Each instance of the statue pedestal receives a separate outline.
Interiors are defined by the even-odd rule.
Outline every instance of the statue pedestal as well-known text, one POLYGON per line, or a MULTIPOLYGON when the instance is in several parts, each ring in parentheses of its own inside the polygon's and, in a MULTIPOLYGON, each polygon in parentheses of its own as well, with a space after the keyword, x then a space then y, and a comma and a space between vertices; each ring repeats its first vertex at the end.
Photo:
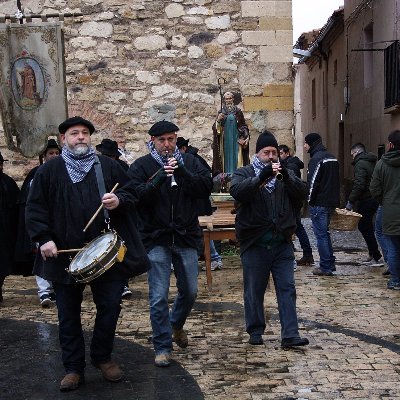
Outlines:
POLYGON ((212 193, 211 195, 212 205, 217 208, 214 214, 231 214, 231 212, 234 208, 234 200, 230 194, 228 193, 212 193))

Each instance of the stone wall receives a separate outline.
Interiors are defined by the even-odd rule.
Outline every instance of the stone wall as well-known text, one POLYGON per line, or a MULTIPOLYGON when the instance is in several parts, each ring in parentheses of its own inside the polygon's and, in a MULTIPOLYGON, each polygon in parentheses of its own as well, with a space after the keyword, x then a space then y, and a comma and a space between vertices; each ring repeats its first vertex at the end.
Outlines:
MULTIPOLYGON (((276 133, 280 142, 293 147, 292 129, 293 121, 292 52, 292 1, 186 0, 165 1, 150 0, 23 0, 24 13, 82 12, 84 17, 64 18, 66 77, 70 116, 79 114, 92 120, 98 131, 92 138, 95 145, 107 136, 126 143, 126 148, 136 157, 146 153, 147 130, 156 119, 171 119, 181 128, 180 135, 190 139, 190 144, 199 147, 201 154, 211 162, 211 128, 220 105, 218 78, 224 78, 223 90, 239 91, 243 100, 241 104, 252 135, 250 153, 254 151, 256 139, 260 131, 266 128, 276 133)), ((1 151, 13 162, 4 169, 20 181, 32 164, 19 155, 4 149, 4 138, 1 134, 1 151)), ((16 1, 3 1, 1 13, 14 15, 16 1)))

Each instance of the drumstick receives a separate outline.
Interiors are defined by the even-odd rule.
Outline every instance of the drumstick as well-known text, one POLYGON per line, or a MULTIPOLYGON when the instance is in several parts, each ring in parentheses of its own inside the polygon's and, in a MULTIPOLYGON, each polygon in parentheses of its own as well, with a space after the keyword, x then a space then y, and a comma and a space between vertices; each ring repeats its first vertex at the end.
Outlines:
MULTIPOLYGON (((103 207, 103 203, 102 203, 93 216, 89 221, 83 230, 83 232, 86 232, 87 229, 91 224, 97 216, 103 207)), ((115 185, 109 193, 113 193, 116 188, 118 187, 119 183, 116 183, 115 185)))
POLYGON ((62 250, 58 250, 57 253, 63 253, 74 252, 78 252, 82 250, 83 249, 66 249, 62 250))

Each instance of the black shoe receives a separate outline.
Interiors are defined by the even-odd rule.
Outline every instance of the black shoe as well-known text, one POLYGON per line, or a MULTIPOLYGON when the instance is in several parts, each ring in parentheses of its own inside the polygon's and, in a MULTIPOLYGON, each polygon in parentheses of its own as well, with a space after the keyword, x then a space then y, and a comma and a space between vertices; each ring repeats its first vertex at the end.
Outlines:
POLYGON ((301 259, 297 260, 297 265, 300 266, 310 266, 314 265, 314 260, 313 256, 303 256, 301 259))
POLYGON ((50 292, 52 293, 49 293, 49 297, 51 301, 52 302, 56 302, 56 296, 54 292, 50 292))
POLYGON ((128 299, 132 297, 132 292, 129 288, 128 286, 124 286, 123 292, 122 295, 122 299, 128 299))
POLYGON ((282 339, 281 343, 281 347, 284 348, 289 348, 294 347, 305 346, 309 344, 309 340, 307 338, 295 337, 293 338, 288 338, 282 339))
POLYGON ((251 334, 248 343, 252 345, 263 345, 264 343, 261 335, 257 334, 251 334))
POLYGON ((44 295, 40 296, 40 303, 43 308, 49 308, 52 302, 49 294, 42 294, 44 295))
POLYGON ((333 272, 328 270, 327 271, 323 270, 320 268, 315 268, 312 270, 312 274, 320 276, 332 276, 333 274, 333 272))

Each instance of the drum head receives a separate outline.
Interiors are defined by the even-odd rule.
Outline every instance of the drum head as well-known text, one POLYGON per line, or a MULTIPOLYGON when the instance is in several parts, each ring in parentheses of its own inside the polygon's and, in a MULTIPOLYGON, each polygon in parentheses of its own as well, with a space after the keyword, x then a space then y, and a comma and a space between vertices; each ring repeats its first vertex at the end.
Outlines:
POLYGON ((114 245, 117 237, 113 233, 109 232, 102 235, 95 239, 79 252, 72 261, 69 268, 71 274, 78 273, 83 270, 87 267, 97 262, 96 259, 99 260, 107 253, 110 247, 114 245))

